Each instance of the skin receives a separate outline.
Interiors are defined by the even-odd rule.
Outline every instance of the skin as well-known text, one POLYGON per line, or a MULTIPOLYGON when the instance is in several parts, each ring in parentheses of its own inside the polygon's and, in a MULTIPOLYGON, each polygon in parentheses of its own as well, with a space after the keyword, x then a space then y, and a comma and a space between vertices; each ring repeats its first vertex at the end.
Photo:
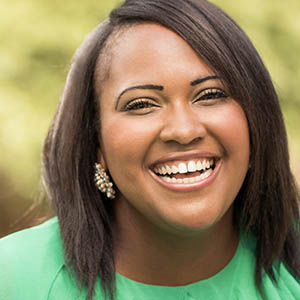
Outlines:
POLYGON ((195 80, 215 75, 186 42, 174 32, 157 24, 143 24, 131 27, 123 32, 111 48, 109 75, 104 82, 100 82, 101 74, 96 74, 96 89, 99 93, 101 126, 99 160, 109 172, 118 191, 114 204, 116 219, 114 230, 115 240, 115 259, 117 272, 134 280, 146 283, 172 286, 186 284, 210 277, 222 269, 233 258, 238 242, 238 232, 233 221, 233 202, 243 182, 248 169, 250 150, 248 124, 244 113, 240 105, 229 97, 221 97, 211 100, 198 100, 204 91, 210 91, 214 88, 226 93, 226 88, 219 79, 211 79, 195 85, 190 84, 195 80), (212 154, 219 159, 218 171, 213 180, 196 188, 177 191, 162 185, 155 177, 153 167, 160 159, 182 161, 198 157, 203 152, 212 154), (124 90, 139 85, 153 85, 163 87, 160 89, 147 88, 124 90), (136 99, 149 103, 133 108, 127 105, 136 99))

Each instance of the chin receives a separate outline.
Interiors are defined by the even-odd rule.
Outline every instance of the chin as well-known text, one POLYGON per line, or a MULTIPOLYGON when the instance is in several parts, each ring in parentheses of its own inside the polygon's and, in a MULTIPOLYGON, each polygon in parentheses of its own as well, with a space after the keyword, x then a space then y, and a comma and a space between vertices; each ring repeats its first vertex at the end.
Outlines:
POLYGON ((218 227, 222 227, 225 226, 225 223, 229 224, 229 229, 233 223, 233 216, 232 211, 234 210, 230 208, 225 214, 221 214, 216 212, 203 211, 200 213, 196 213, 194 209, 192 214, 188 213, 179 215, 169 218, 165 219, 165 224, 167 224, 169 228, 178 234, 183 234, 186 236, 193 236, 201 233, 208 232, 212 231, 218 227))

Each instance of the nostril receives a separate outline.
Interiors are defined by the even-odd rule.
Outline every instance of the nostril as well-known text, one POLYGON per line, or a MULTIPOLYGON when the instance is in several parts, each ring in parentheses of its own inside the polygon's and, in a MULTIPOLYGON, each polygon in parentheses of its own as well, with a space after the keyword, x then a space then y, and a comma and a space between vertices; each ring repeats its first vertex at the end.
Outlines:
POLYGON ((165 142, 172 142, 170 141, 176 142, 180 144, 190 144, 198 142, 205 137, 206 133, 206 131, 204 130, 200 130, 200 128, 194 128, 196 129, 189 130, 175 129, 162 131, 160 135, 161 140, 165 142))
POLYGON ((201 122, 201 119, 198 112, 189 107, 185 99, 182 101, 178 101, 168 113, 165 117, 163 121, 163 126, 160 133, 160 139, 166 142, 173 141, 182 144, 189 144, 204 137, 207 133, 205 124, 201 122))

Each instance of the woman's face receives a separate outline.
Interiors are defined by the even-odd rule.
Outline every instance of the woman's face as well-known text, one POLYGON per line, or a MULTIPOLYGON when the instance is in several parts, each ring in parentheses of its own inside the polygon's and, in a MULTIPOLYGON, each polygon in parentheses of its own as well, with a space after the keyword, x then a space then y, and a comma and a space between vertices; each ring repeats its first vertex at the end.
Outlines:
POLYGON ((248 169, 249 157, 249 132, 246 118, 241 106, 227 95, 226 89, 218 78, 183 39, 168 29, 156 24, 142 24, 126 29, 112 46, 109 76, 104 82, 96 82, 96 89, 101 89, 100 109, 101 127, 101 150, 99 150, 99 159, 109 171, 119 191, 115 205, 122 210, 117 216, 131 222, 141 223, 145 221, 162 229, 177 232, 198 232, 212 227, 225 218, 232 218, 231 210, 232 204, 241 187, 248 169))

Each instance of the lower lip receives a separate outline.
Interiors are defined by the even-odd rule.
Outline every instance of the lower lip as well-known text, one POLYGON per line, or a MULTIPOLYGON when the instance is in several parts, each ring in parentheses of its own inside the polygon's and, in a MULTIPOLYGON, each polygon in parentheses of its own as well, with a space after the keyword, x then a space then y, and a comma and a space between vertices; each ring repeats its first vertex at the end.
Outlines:
POLYGON ((200 181, 191 183, 170 183, 165 181, 158 176, 152 171, 151 170, 151 174, 154 178, 157 181, 163 186, 171 190, 179 192, 189 192, 196 191, 205 187, 212 183, 216 177, 218 173, 221 166, 221 160, 219 160, 216 164, 216 165, 212 173, 206 178, 200 181))

